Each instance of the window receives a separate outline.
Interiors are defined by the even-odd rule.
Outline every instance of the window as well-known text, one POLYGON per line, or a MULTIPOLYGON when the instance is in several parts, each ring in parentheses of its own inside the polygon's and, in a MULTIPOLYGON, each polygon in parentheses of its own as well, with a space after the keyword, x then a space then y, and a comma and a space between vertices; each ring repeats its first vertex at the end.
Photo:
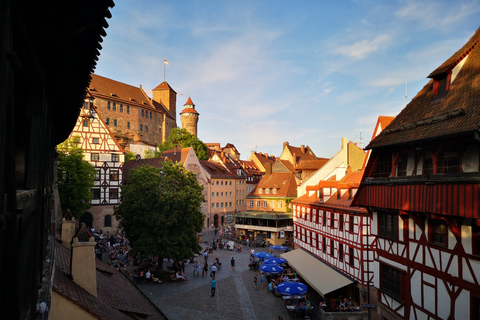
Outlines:
POLYGON ((229 202, 229 207, 232 207, 232 202, 229 202))
POLYGON ((99 144, 99 138, 92 138, 92 144, 99 144))
POLYGON ((263 193, 263 189, 261 188, 259 188, 259 194, 262 194, 263 193))
POLYGON ((330 243, 330 256, 332 256, 333 258, 334 254, 334 242, 331 238, 330 243))
POLYGON ((277 189, 275 188, 273 188, 273 194, 277 194, 277 189))
POLYGON ((219 185, 219 181, 217 179, 216 184, 217 185, 219 185))
POLYGON ((265 189, 266 194, 270 194, 270 189, 268 188, 265 189))
POLYGON ((326 226, 327 223, 326 212, 322 212, 323 218, 323 226, 326 226))
POLYGON ((335 219, 334 218, 334 214, 332 211, 330 214, 330 220, 331 218, 330 223, 331 223, 330 226, 332 228, 334 228, 335 219))
POLYGON ((215 192, 212 192, 212 197, 215 197, 215 192))
POLYGON ((374 170, 373 171, 372 177, 390 177, 392 169, 392 155, 388 152, 383 153, 385 154, 380 154, 377 159, 374 170))
POLYGON ((221 208, 223 208, 224 207, 224 203, 222 202, 221 204, 221 208))
POLYGON ((98 188, 94 188, 93 190, 92 188, 93 200, 99 200, 100 198, 100 189, 98 188))
POLYGON ((260 207, 260 202, 258 199, 256 202, 256 207, 260 207))
POLYGON ((266 208, 267 208, 267 204, 268 206, 267 201, 263 201, 263 207, 266 208))
POLYGON ((425 175, 429 174, 433 174, 433 160, 431 155, 429 152, 425 152, 423 156, 423 163, 422 174, 425 175))
POLYGON ((270 206, 273 210, 275 207, 275 201, 271 200, 273 201, 270 201, 270 206))
POLYGON ((221 185, 223 186, 223 181, 221 181, 220 184, 221 185))
POLYGON ((144 117, 144 110, 142 108, 141 112, 141 116, 144 117))
POLYGON ((212 209, 216 208, 215 207, 215 203, 212 203, 212 209))
POLYGON ((84 109, 89 109, 89 102, 88 101, 84 101, 84 109))
POLYGON ((339 219, 339 230, 342 231, 343 231, 344 217, 344 215, 342 214, 340 214, 339 219))
POLYGON ((378 235, 381 236, 390 238, 394 239, 398 239, 398 216, 397 214, 385 211, 380 211, 377 213, 378 217, 378 235))
POLYGON ((108 118, 106 118, 106 125, 109 125, 110 123, 110 119, 108 118))
POLYGON ((116 104, 117 103, 113 102, 112 109, 112 111, 116 111, 116 104))
POLYGON ((104 227, 111 227, 112 225, 111 221, 112 219, 111 220, 112 216, 110 215, 106 215, 104 218, 104 227))
POLYGON ((114 170, 110 169, 109 174, 109 180, 112 181, 118 181, 119 179, 119 172, 118 170, 114 170))
POLYGON ((221 197, 225 196, 224 195, 223 191, 222 193, 221 191, 221 197))
POLYGON ((354 267, 354 249, 350 247, 349 250, 349 265, 352 267, 354 267))
POLYGON ((219 208, 219 203, 216 203, 216 208, 219 208))
POLYGON ((430 242, 431 242, 438 245, 446 247, 448 243, 448 228, 446 222, 443 220, 437 220, 431 219, 430 222, 430 242))
POLYGON ((97 153, 92 153, 91 156, 91 161, 99 161, 99 154, 97 153))
POLYGON ((145 125, 145 131, 148 132, 148 125, 145 125))
POLYGON ((119 109, 120 113, 123 113, 123 106, 121 103, 119 109))
POLYGON ((119 160, 119 155, 117 154, 112 154, 111 157, 111 161, 114 162, 118 162, 119 160))
POLYGON ((118 189, 116 188, 111 188, 109 191, 109 198, 112 199, 118 199, 118 189))
POLYGON ((381 264, 380 267, 381 276, 380 281, 380 290, 386 294, 387 294, 396 300, 401 302, 401 272, 388 266, 384 264, 381 264))
POLYGON ((407 168, 407 163, 408 157, 407 153, 403 153, 398 156, 398 157, 396 165, 397 173, 396 171, 396 176, 400 177, 401 176, 406 176, 407 168))
POLYGON ((89 120, 84 120, 83 123, 83 127, 88 127, 89 122, 87 121, 89 120))
POLYGON ((127 122, 127 128, 130 129, 130 122, 127 122))
POLYGON ((143 131, 143 126, 141 123, 139 126, 139 130, 142 131, 143 131))
POLYGON ((150 119, 152 119, 152 112, 150 112, 150 119))
POLYGON ((232 192, 229 192, 229 196, 232 196, 232 192))
POLYGON ((96 169, 95 172, 94 180, 97 181, 101 180, 100 179, 101 172, 100 169, 96 169))
POLYGON ((280 199, 278 202, 278 208, 281 209, 283 205, 283 203, 280 199))
POLYGON ((110 110, 111 109, 110 102, 109 100, 107 103, 107 110, 110 110))
POLYGON ((480 256, 480 227, 476 226, 472 228, 472 250, 473 248, 472 253, 475 255, 480 256))
POLYGON ((126 113, 129 114, 130 114, 130 108, 127 104, 126 109, 126 113))
POLYGON ((230 181, 229 183, 230 187, 232 185, 232 181, 230 181))
POLYGON ((349 217, 349 231, 350 233, 354 233, 354 217, 355 216, 351 215, 349 217))
POLYGON ((114 119, 114 126, 117 127, 117 119, 114 119))
POLYGON ((318 234, 316 234, 316 249, 319 250, 320 250, 320 235, 318 234))
POLYGON ((339 243, 339 259, 342 263, 344 259, 343 245, 344 244, 339 243))
POLYGON ((323 237, 323 244, 322 242, 323 248, 323 253, 326 253, 326 249, 327 245, 326 244, 326 239, 327 238, 323 237))
POLYGON ((253 200, 249 200, 249 207, 253 207, 253 200))
POLYGON ((216 196, 219 197, 219 192, 216 192, 216 196))

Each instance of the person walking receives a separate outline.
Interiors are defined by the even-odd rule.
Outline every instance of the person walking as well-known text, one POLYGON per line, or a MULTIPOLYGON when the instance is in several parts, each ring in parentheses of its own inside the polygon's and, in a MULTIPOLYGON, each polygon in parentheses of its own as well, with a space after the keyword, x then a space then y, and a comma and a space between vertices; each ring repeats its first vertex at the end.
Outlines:
POLYGON ((212 277, 211 284, 211 297, 214 297, 216 288, 216 282, 215 277, 212 277))
POLYGON ((216 273, 217 269, 216 265, 214 264, 212 264, 211 268, 211 272, 210 276, 213 278, 215 278, 216 273))
POLYGON ((265 278, 263 273, 261 276, 261 289, 265 288, 264 287, 264 284, 265 278))
POLYGON ((259 291, 258 286, 258 281, 257 274, 255 274, 254 279, 254 289, 257 291, 259 291))
POLYGON ((232 257, 231 262, 232 271, 235 271, 235 261, 234 257, 232 257))
POLYGON ((206 276, 208 273, 208 263, 206 262, 205 261, 202 273, 202 277, 206 276))

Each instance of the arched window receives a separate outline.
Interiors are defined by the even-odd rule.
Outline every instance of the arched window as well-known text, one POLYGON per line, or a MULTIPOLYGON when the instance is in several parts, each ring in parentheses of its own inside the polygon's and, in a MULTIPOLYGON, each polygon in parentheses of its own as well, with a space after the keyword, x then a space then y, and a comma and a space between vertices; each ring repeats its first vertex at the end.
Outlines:
POLYGON ((259 188, 259 194, 262 194, 263 193, 263 189, 261 188, 259 188))
POLYGON ((270 193, 270 189, 268 188, 266 188, 266 194, 269 194, 270 193))
POLYGON ((111 227, 112 225, 112 216, 110 215, 106 215, 104 218, 104 227, 111 227))

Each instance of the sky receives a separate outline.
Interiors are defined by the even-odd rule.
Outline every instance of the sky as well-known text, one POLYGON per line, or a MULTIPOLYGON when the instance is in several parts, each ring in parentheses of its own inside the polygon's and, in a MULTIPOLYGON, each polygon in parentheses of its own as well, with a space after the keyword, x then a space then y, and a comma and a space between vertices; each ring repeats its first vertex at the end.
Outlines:
POLYGON ((199 114, 198 138, 207 143, 234 144, 245 161, 253 151, 280 156, 285 140, 294 146, 308 145, 318 157, 330 158, 340 150, 342 136, 364 148, 370 141, 378 116, 396 116, 428 81, 427 76, 467 42, 480 25, 480 1, 425 0, 413 1, 322 1, 318 0, 288 1, 229 1, 201 1, 117 0, 110 19, 95 72, 99 75, 137 87, 141 85, 148 93, 165 79, 177 93, 177 125, 181 126, 179 113, 190 95, 199 114), (165 58, 171 65, 164 65, 165 58))

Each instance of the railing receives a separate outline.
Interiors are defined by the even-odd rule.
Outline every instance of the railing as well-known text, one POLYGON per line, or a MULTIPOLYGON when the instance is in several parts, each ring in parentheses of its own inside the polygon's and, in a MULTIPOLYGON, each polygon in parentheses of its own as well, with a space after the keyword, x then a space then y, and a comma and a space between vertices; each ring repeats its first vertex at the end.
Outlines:
POLYGON ((368 312, 364 311, 356 312, 327 312, 322 309, 320 309, 320 319, 323 320, 346 320, 344 319, 353 320, 368 319, 368 312))

